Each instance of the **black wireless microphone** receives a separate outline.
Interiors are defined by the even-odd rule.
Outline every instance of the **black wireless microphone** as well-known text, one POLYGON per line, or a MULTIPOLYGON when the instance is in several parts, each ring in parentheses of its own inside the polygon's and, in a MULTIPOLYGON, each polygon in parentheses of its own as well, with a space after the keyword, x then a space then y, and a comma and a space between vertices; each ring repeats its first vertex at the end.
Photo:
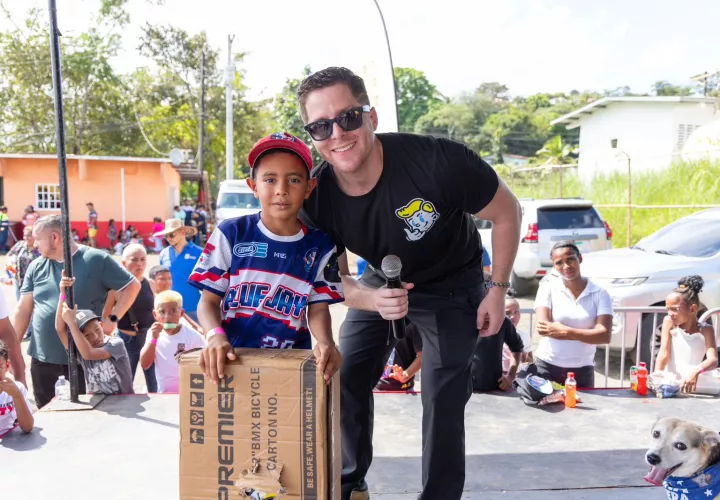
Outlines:
MULTIPOLYGON (((400 277, 402 266, 400 258, 394 255, 388 255, 383 260, 381 264, 381 269, 387 280, 387 288, 401 289, 402 285, 400 277)), ((399 318, 401 319, 391 320, 394 337, 399 340, 405 338, 405 318, 399 318)))

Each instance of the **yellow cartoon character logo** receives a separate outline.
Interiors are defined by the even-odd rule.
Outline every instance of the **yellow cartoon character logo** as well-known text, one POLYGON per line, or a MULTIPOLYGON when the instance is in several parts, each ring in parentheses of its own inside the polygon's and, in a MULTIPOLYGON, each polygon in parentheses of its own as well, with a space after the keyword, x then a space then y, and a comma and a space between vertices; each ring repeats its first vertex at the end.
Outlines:
POLYGON ((405 229, 408 241, 416 241, 420 239, 429 231, 440 216, 432 203, 419 198, 416 198, 400 209, 396 210, 396 215, 404 221, 410 227, 405 229))

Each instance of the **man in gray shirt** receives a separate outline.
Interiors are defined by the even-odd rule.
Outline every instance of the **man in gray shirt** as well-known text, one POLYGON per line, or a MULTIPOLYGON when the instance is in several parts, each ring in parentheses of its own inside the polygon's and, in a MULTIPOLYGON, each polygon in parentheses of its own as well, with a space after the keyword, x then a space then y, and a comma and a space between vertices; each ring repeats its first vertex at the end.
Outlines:
MULTIPOLYGON (((55 319, 59 298, 59 284, 62 277, 63 261, 63 240, 61 218, 56 215, 40 217, 33 226, 33 235, 41 255, 28 267, 21 290, 21 296, 13 322, 16 332, 24 332, 32 319, 33 333, 28 351, 31 358, 31 374, 34 397, 39 408, 45 405, 54 397, 54 387, 59 375, 68 376, 68 356, 55 328, 55 319)), ((100 317, 109 289, 118 291, 117 302, 111 314, 106 318, 102 318, 102 328, 106 334, 111 334, 118 319, 124 315, 133 303, 141 287, 138 281, 106 252, 79 245, 71 240, 75 301, 79 309, 89 309, 100 317)), ((79 375, 80 393, 85 393, 84 373, 79 375)))

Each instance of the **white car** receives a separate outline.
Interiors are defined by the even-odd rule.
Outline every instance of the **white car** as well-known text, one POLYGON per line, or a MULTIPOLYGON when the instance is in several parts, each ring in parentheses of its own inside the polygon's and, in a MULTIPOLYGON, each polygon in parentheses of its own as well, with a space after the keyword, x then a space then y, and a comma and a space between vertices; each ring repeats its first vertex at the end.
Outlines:
MULTIPOLYGON (((521 241, 511 277, 511 284, 518 295, 527 295, 532 282, 544 277, 552 268, 550 257, 551 248, 559 241, 568 240, 575 242, 584 254, 612 248, 612 231, 594 207, 592 201, 575 198, 563 199, 519 199, 522 208, 521 241)), ((492 246, 490 221, 481 220, 476 218, 475 222, 482 239, 482 243, 489 251, 492 246)), ((503 249, 495 249, 497 253, 503 249)))
POLYGON ((259 201, 248 186, 245 180, 226 180, 221 182, 218 194, 215 212, 215 224, 216 226, 226 219, 253 214, 259 212, 261 208, 259 201))
MULTIPOLYGON (((691 275, 701 275, 706 283, 700 298, 706 309, 720 308, 720 209, 709 209, 678 220, 645 237, 632 247, 592 253, 583 257, 581 268, 582 274, 607 290, 612 297, 614 307, 664 307, 666 297, 677 285, 678 279, 691 275)), ((622 329, 625 331, 625 350, 632 360, 636 359, 637 334, 639 322, 641 327, 640 360, 649 362, 653 339, 653 314, 634 312, 620 313, 616 311, 613 320, 613 335, 610 347, 617 354, 622 348, 622 329)), ((658 314, 657 327, 661 326, 664 314, 658 314)), ((545 279, 557 279, 552 272, 545 279)))

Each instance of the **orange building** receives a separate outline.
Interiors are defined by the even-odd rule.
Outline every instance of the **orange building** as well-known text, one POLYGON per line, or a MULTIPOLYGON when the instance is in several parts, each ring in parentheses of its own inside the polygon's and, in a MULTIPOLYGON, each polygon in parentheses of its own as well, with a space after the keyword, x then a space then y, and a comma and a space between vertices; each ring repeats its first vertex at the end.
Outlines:
MULTIPOLYGON (((160 217, 163 221, 172 217, 173 206, 179 204, 181 175, 167 159, 68 155, 68 184, 71 227, 77 230, 82 239, 87 233, 87 202, 92 202, 99 217, 97 241, 99 247, 108 247, 107 231, 109 218, 115 220, 119 234, 122 230, 124 221, 126 227, 132 224, 146 238, 152 233, 153 217, 160 217)), ((31 204, 40 215, 60 214, 59 178, 57 157, 53 155, 9 154, 0 154, 0 203, 7 206, 9 219, 13 222, 21 221, 25 207, 31 204)))

